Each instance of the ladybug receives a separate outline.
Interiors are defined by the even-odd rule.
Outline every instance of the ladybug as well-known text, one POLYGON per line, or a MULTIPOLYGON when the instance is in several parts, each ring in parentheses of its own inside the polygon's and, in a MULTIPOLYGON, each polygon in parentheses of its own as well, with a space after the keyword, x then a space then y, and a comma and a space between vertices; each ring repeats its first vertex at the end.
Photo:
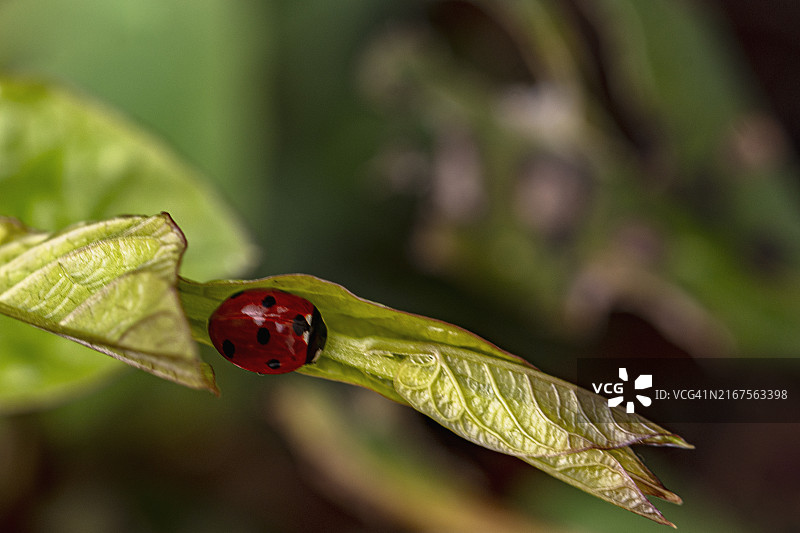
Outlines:
POLYGON ((272 289, 252 289, 235 293, 223 302, 210 317, 208 324, 209 337, 217 351, 236 366, 260 374, 279 374, 291 372, 306 364, 314 362, 324 347, 327 336, 327 329, 318 310, 311 302, 290 293, 272 289))

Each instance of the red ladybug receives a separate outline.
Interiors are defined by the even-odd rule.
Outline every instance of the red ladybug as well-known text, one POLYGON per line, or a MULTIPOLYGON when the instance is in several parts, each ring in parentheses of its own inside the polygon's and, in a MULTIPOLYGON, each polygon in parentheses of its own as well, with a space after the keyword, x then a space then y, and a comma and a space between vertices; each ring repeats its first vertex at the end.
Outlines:
POLYGON ((311 302, 289 293, 272 289, 252 289, 233 294, 218 307, 209 319, 208 328, 210 339, 220 354, 240 368, 262 374, 278 374, 290 372, 315 360, 325 345, 327 329, 318 310, 311 302))

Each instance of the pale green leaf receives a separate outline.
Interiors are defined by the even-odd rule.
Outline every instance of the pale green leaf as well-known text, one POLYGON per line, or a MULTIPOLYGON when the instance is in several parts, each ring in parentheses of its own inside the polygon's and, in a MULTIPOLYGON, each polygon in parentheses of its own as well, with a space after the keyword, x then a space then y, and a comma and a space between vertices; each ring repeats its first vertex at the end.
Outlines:
MULTIPOLYGON (((118 114, 86 97, 53 85, 28 80, 0 78, 0 215, 12 216, 42 230, 54 231, 85 220, 101 220, 124 214, 169 211, 193 244, 184 256, 181 267, 187 275, 206 277, 229 275, 239 272, 252 260, 254 250, 234 212, 225 204, 197 172, 170 152, 161 142, 145 133, 118 114)), ((97 384, 120 366, 72 342, 50 335, 44 335, 17 321, 5 320, 0 335, 0 410, 28 409, 48 404, 97 384)), ((0 229, 0 243, 15 242, 0 252, 0 264, 49 235, 6 220, 0 229)))
POLYGON ((168 211, 192 244, 187 252, 182 267, 184 274, 203 278, 236 274, 252 262, 254 251, 236 215, 203 180, 201 176, 154 139, 106 107, 52 85, 0 77, 0 214, 15 217, 34 227, 52 231, 86 220, 100 220, 120 215, 168 211))
POLYGON ((635 414, 629 414, 617 408, 609 408, 604 398, 566 382, 552 377, 524 364, 499 361, 464 350, 443 345, 412 345, 384 341, 375 345, 370 352, 378 357, 405 355, 394 381, 396 390, 412 405, 462 436, 485 447, 513 455, 539 457, 596 448, 610 449, 639 443, 652 444, 683 444, 681 439, 635 414))
POLYGON ((195 339, 210 345, 206 327, 209 315, 229 295, 248 288, 263 287, 282 289, 307 299, 319 309, 328 329, 328 340, 318 362, 300 368, 297 372, 367 387, 387 397, 415 408, 464 438, 489 449, 517 457, 589 493, 658 522, 669 524, 645 496, 653 495, 678 504, 681 498, 664 488, 658 479, 645 467, 628 446, 635 444, 664 445, 691 448, 682 438, 637 415, 607 406, 605 398, 543 373, 521 359, 454 325, 395 310, 357 297, 335 284, 307 275, 282 275, 249 282, 217 282, 202 284, 180 279, 179 290, 195 339))
MULTIPOLYGON (((151 217, 137 216, 120 217, 101 222, 76 225, 51 235, 26 230, 22 225, 8 219, 0 220, 0 311, 4 314, 97 350, 159 376, 190 387, 216 390, 210 368, 200 362, 175 291, 177 268, 185 247, 184 237, 168 214, 151 217)), ((31 387, 24 379, 18 382, 19 387, 31 387)), ((4 396, 13 395, 13 391, 4 391, 4 396)))

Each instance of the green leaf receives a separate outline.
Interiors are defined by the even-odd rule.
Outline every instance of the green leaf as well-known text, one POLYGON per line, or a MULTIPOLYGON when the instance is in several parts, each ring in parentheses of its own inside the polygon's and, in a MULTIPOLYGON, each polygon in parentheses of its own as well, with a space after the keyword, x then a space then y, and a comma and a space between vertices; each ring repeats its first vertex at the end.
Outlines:
MULTIPOLYGON (((186 245, 183 235, 168 215, 164 213, 153 217, 133 216, 117 218, 95 223, 76 225, 51 235, 29 230, 14 220, 0 219, 0 313, 4 314, 84 345, 156 375, 190 387, 216 391, 211 369, 200 361, 185 320, 175 288, 177 268, 186 245)), ((9 380, 12 389, 3 391, 3 397, 12 398, 19 394, 14 385, 30 394, 31 382, 9 380)))
POLYGON ((34 227, 52 231, 86 220, 100 220, 120 215, 168 211, 192 244, 184 259, 184 275, 207 278, 236 274, 253 261, 254 249, 235 215, 197 173, 165 149, 162 145, 109 110, 89 100, 45 84, 0 78, 0 213, 17 218, 34 227))
MULTIPOLYGON (((110 110, 88 99, 48 84, 0 77, 0 214, 13 216, 43 230, 54 231, 85 220, 100 220, 128 213, 152 213, 168 210, 193 243, 181 262, 184 274, 205 278, 231 275, 240 271, 252 260, 254 250, 235 215, 197 173, 153 139, 110 110)), ((4 319, 0 333, 0 410, 28 409, 48 404, 98 383, 121 366, 107 358, 102 358, 73 342, 37 331, 19 322, 4 319)), ((14 247, 3 248, 5 256, 13 256, 19 247, 32 246, 49 235, 32 231, 6 218, 0 243, 15 240, 14 247)))
POLYGON ((665 488, 627 446, 635 444, 664 445, 691 448, 682 438, 635 414, 608 407, 604 398, 543 373, 521 359, 454 325, 396 310, 356 297, 341 286, 307 275, 282 275, 249 282, 216 282, 202 284, 180 279, 179 290, 195 339, 210 345, 206 325, 209 315, 226 297, 243 289, 261 287, 281 289, 307 299, 319 309, 328 329, 328 340, 318 362, 300 368, 297 372, 367 387, 391 399, 412 406, 464 438, 489 449, 517 457, 578 488, 659 523, 670 524, 645 496, 652 495, 680 504, 680 498, 665 488))

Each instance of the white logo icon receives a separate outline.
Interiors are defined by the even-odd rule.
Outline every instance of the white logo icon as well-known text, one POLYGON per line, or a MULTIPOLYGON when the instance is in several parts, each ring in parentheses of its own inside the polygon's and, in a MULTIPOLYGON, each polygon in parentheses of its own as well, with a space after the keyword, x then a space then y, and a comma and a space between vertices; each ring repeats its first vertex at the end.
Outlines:
MULTIPOLYGON (((647 389, 652 387, 652 374, 644 374, 638 376, 634 382, 634 388, 637 390, 647 389)), ((608 403, 609 407, 617 407, 624 401, 624 397, 620 395, 615 397, 608 399, 608 403)), ((635 397, 643 406, 647 407, 651 405, 652 399, 647 396, 637 394, 635 397)), ((626 368, 619 368, 619 378, 624 382, 628 382, 628 374, 626 368)), ((634 402, 630 400, 626 402, 626 413, 634 413, 634 402)))

